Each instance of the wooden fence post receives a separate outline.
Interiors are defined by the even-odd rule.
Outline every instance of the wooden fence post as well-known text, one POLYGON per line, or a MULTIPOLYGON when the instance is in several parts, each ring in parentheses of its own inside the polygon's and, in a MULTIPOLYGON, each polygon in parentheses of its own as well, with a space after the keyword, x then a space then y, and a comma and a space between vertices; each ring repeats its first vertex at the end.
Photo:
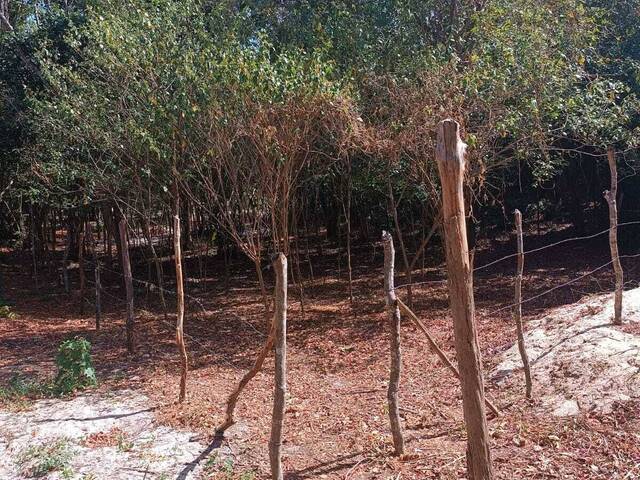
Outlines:
POLYGON ((517 238, 517 248, 518 252, 517 261, 517 272, 515 282, 515 301, 514 316, 517 329, 518 347, 522 359, 525 376, 526 392, 526 398, 531 400, 532 394, 532 383, 530 366, 525 344, 524 339, 522 320, 522 283, 524 263, 523 233, 522 228, 522 214, 517 208, 514 213, 517 238))
POLYGON ((96 330, 100 330, 101 316, 101 287, 100 268, 100 264, 98 260, 95 260, 95 271, 94 269, 95 277, 95 326, 96 330))
POLYGON ((436 154, 443 195, 443 218, 448 276, 449 294, 454 326, 455 342, 461 379, 464 417, 467 434, 467 461, 468 477, 472 480, 487 480, 493 478, 488 431, 485 415, 485 401, 480 352, 475 325, 475 320, 472 273, 470 265, 466 231, 463 190, 464 172, 464 154, 466 146, 460 139, 458 122, 448 119, 440 122, 438 126, 436 154))
POLYGON ((174 221, 174 249, 176 280, 177 308, 176 323, 176 342, 179 351, 181 363, 181 374, 180 383, 179 402, 183 402, 186 396, 186 382, 188 366, 188 360, 184 338, 184 288, 182 268, 181 247, 181 234, 180 217, 176 214, 173 219, 174 221))
POLYGON ((286 343, 287 291, 287 259, 284 254, 278 253, 273 261, 273 265, 276 276, 274 328, 275 332, 275 386, 271 433, 269 444, 269 453, 272 477, 273 480, 283 480, 283 474, 281 456, 282 435, 284 420, 286 388, 286 343))
POLYGON ((404 441, 399 412, 398 394, 401 371, 400 320, 401 322, 400 312, 394 288, 394 267, 395 253, 392 236, 384 230, 382 236, 384 251, 384 288, 389 320, 390 344, 390 376, 387 394, 389 415, 395 453, 401 456, 404 452, 404 441))
POLYGON ((615 275, 614 321, 615 325, 622 325, 622 300, 624 280, 624 275, 619 256, 617 238, 617 184, 618 180, 614 147, 608 147, 607 154, 611 177, 611 185, 610 190, 605 191, 604 195, 609 207, 609 217, 610 221, 609 240, 613 267, 615 275))
POLYGON ((119 222, 119 231, 123 272, 124 278, 126 297, 126 309, 127 313, 126 324, 127 346, 129 353, 135 353, 134 312, 133 285, 126 229, 126 219, 123 217, 119 222))

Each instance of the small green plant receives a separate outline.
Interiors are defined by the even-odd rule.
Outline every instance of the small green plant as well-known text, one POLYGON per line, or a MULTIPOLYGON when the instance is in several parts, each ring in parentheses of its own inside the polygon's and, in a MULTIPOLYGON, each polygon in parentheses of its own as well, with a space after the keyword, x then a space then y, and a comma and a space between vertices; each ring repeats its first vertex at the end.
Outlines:
POLYGON ((223 460, 218 455, 216 451, 215 453, 208 457, 204 465, 204 470, 205 478, 212 478, 223 480, 254 480, 258 477, 255 472, 251 470, 245 470, 241 472, 237 472, 233 459, 229 457, 223 460))
POLYGON ((66 340, 60 345, 56 359, 56 364, 58 368, 58 372, 55 381, 55 387, 56 393, 63 394, 67 394, 79 389, 96 385, 97 381, 90 353, 91 345, 89 341, 82 337, 74 337, 76 338, 66 340))
POLYGON ((128 452, 132 450, 134 446, 133 442, 127 438, 126 434, 125 434, 121 432, 117 434, 117 445, 118 451, 123 452, 128 452))
POLYGON ((49 385, 34 378, 30 378, 20 374, 14 374, 10 379, 6 386, 0 386, 0 403, 15 403, 23 401, 27 399, 36 398, 46 395, 49 391, 49 385))
POLYGON ((72 453, 68 439, 64 438, 60 438, 54 441, 39 445, 31 446, 18 457, 18 463, 24 476, 35 478, 44 476, 53 471, 60 471, 63 478, 70 478, 73 476, 70 464, 72 453))
POLYGON ((16 316, 9 305, 1 305, 0 308, 0 318, 7 319, 14 319, 16 316))

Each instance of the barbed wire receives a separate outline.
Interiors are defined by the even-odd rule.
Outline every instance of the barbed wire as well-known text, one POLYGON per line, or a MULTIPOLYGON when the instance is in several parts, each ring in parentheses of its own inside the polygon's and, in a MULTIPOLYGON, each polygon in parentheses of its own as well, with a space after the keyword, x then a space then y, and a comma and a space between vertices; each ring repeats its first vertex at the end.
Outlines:
MULTIPOLYGON (((613 260, 610 261, 580 276, 566 282, 560 285, 558 285, 526 299, 525 299, 518 303, 513 303, 488 313, 484 316, 491 316, 502 311, 513 308, 519 305, 525 304, 544 296, 554 291, 572 284, 582 279, 594 274, 612 264, 613 260)), ((619 259, 640 257, 640 252, 639 254, 629 255, 622 255, 618 256, 619 259)))
MULTIPOLYGON (((529 250, 523 252, 524 256, 541 251, 566 243, 574 241, 592 239, 610 232, 611 228, 607 228, 607 229, 591 235, 576 237, 565 239, 540 247, 529 250)), ((518 256, 518 253, 514 253, 505 256, 481 266, 474 268, 473 271, 476 272, 484 269, 508 259, 513 258, 518 256)), ((617 227, 640 224, 640 221, 632 221, 628 222, 624 222, 617 225, 617 227)))
MULTIPOLYGON (((153 290, 158 290, 173 295, 177 295, 177 291, 160 287, 154 283, 138 279, 132 276, 132 282, 134 282, 148 287, 153 290)), ((248 321, 241 316, 231 313, 234 317, 242 322, 262 337, 267 338, 268 335, 258 329, 248 321)), ((198 305, 202 312, 205 315, 209 312, 201 299, 190 294, 184 293, 184 296, 198 305)), ((100 269, 117 275, 124 278, 124 275, 120 272, 106 267, 102 264, 100 264, 100 269)), ((95 269, 96 263, 87 259, 86 262, 93 265, 95 269)), ((107 292, 107 294, 113 296, 113 295, 107 292)), ((95 282, 91 282, 95 286, 95 282)), ((102 288, 100 292, 104 291, 102 288)), ((118 300, 122 301, 119 297, 118 300)))

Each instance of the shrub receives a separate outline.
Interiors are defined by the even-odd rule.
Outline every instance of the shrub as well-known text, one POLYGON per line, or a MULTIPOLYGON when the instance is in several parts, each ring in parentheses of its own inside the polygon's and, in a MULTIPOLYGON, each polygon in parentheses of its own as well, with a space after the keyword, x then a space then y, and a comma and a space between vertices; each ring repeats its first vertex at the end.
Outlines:
POLYGON ((90 353, 91 345, 89 341, 82 337, 74 337, 76 338, 66 340, 60 345, 56 359, 56 364, 58 368, 58 372, 55 381, 55 387, 56 393, 65 394, 90 386, 96 385, 97 381, 90 353))
POLYGON ((60 438, 46 444, 31 446, 18 457, 18 464, 20 465, 23 475, 29 477, 45 477, 49 472, 56 471, 61 471, 64 478, 68 476, 64 474, 70 471, 70 462, 73 455, 69 445, 69 441, 65 438, 60 438))

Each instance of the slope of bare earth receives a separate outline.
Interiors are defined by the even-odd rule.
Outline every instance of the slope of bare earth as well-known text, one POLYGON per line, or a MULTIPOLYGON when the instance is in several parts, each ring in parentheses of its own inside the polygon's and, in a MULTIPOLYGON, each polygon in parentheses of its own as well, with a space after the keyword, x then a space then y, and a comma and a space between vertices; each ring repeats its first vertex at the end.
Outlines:
MULTIPOLYGON (((604 294, 588 297, 577 303, 548 311, 540 319, 530 322, 525 341, 532 369, 532 375, 537 395, 541 400, 543 406, 558 416, 576 415, 583 411, 594 411, 600 413, 610 413, 616 403, 638 400, 640 396, 640 336, 632 333, 634 325, 640 324, 640 287, 624 292, 623 320, 628 331, 612 325, 613 309, 613 294, 604 294)), ((517 372, 523 364, 516 343, 502 355, 502 360, 493 372, 494 380, 499 381, 517 372)))

